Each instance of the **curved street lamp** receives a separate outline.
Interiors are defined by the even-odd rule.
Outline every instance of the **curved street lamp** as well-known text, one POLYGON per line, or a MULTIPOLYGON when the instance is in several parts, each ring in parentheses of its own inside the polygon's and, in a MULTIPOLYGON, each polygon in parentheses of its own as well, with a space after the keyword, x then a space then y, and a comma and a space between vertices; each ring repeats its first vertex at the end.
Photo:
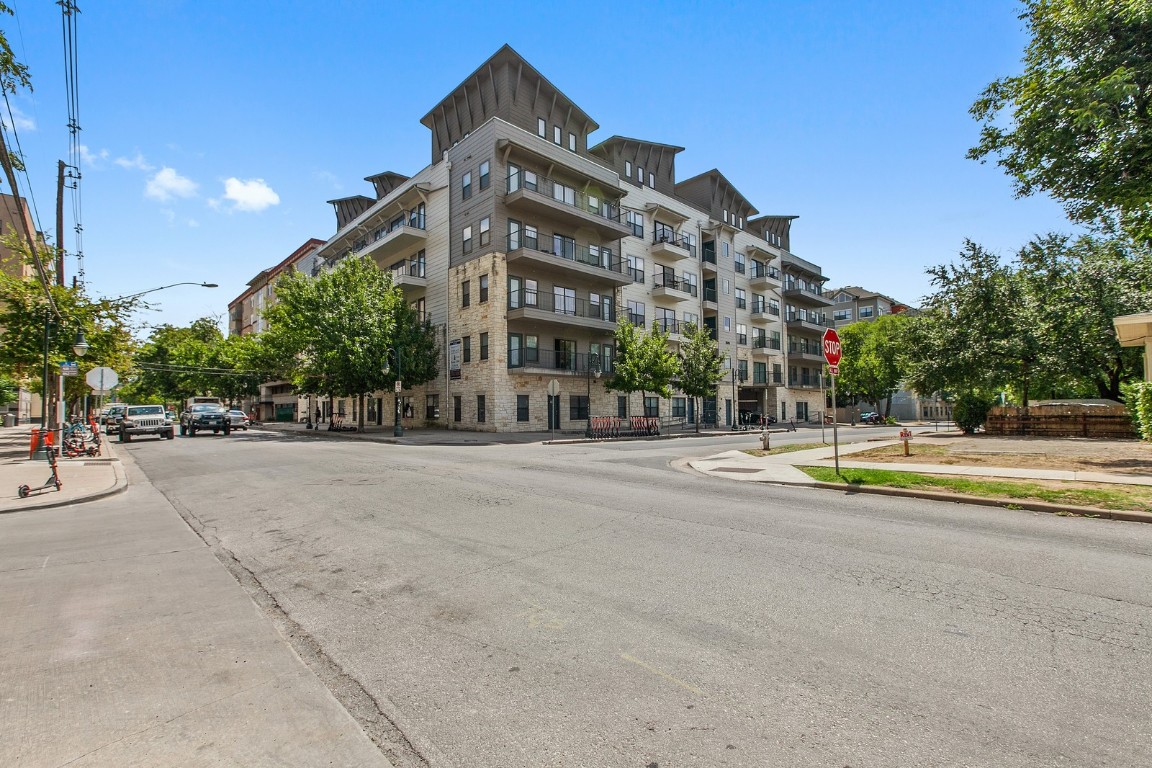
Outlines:
POLYGON ((151 289, 128 295, 105 300, 105 301, 114 302, 135 298, 150 293, 178 286, 187 285, 193 285, 206 288, 214 288, 219 287, 218 284, 205 282, 195 282, 190 281, 186 282, 180 282, 151 289))

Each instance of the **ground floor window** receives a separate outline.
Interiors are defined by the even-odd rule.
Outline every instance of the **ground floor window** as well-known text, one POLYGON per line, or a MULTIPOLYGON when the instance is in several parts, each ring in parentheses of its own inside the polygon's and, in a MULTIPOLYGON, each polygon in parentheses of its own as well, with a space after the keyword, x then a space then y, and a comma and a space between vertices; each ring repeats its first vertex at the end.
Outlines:
POLYGON ((477 395, 476 405, 477 409, 477 418, 476 416, 477 423, 486 423, 486 400, 485 395, 477 395))
POLYGON ((796 419, 800 421, 807 421, 808 417, 808 403, 804 402, 796 402, 796 419))
POLYGON ((673 417, 684 418, 687 414, 686 398, 682 397, 675 397, 672 399, 671 414, 673 417))
POLYGON ((617 400, 618 404, 618 417, 623 418, 628 417, 628 409, 627 396, 618 396, 617 400))
POLYGON ((659 417, 659 398, 656 396, 645 396, 644 401, 644 415, 647 417, 659 417))
POLYGON ((439 419, 439 394, 430 394, 426 396, 426 409, 425 418, 429 420, 434 420, 439 419))
POLYGON ((462 418, 462 396, 457 395, 453 397, 453 418, 454 422, 461 422, 462 418))
POLYGON ((518 422, 529 422, 529 395, 517 395, 516 406, 516 417, 518 422))
POLYGON ((585 395, 570 395, 570 411, 569 420, 587 420, 589 417, 589 398, 585 395))

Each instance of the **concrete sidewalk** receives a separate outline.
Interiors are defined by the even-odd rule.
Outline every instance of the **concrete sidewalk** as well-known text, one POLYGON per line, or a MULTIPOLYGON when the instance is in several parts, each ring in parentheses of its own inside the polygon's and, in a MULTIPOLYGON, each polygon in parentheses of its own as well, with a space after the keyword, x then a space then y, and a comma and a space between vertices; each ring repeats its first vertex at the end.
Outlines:
POLYGON ((65 506, 92 500, 121 492, 127 487, 127 479, 122 464, 105 435, 101 456, 96 458, 59 458, 58 463, 58 475, 63 485, 58 491, 51 487, 21 499, 16 491, 20 485, 27 485, 34 489, 43 486, 52 473, 46 459, 29 459, 31 425, 24 425, 17 427, 0 427, 0 513, 65 506))
MULTIPOLYGON (((1103 511, 1060 504, 1020 500, 1000 501, 939 491, 889 488, 880 486, 844 486, 818 482, 797 467, 802 466, 831 467, 835 465, 833 447, 829 445, 818 448, 763 456, 753 456, 741 451, 730 451, 686 462, 691 468, 709 476, 741 481, 831 489, 855 493, 859 492, 1001 506, 1009 504, 1019 508, 1048 512, 1066 511, 1132 521, 1152 523, 1152 514, 1138 511, 1103 511)), ((900 444, 900 440, 881 440, 871 442, 839 445, 840 469, 868 469, 936 475, 992 477, 1010 479, 1052 480, 1152 486, 1152 476, 1141 475, 1032 468, 1018 468, 932 464, 913 464, 853 461, 850 455, 876 448, 900 444)), ((925 443, 932 433, 917 435, 925 443)))
MULTIPOLYGON (((79 506, 19 511, 0 516, 0 724, 0 765, 5 766, 391 766, 390 762, 295 652, 237 581, 161 493, 137 477, 124 494, 79 506)), ((129 479, 138 472, 129 455, 123 459, 129 479)))

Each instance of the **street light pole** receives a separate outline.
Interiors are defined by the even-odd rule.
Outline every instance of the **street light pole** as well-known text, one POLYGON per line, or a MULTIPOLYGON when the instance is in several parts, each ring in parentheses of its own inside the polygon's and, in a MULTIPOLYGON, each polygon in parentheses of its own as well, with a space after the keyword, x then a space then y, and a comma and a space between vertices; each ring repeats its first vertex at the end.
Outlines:
POLYGON ((591 413, 591 384, 593 377, 599 379, 601 372, 601 365, 599 355, 591 353, 588 356, 588 368, 586 372, 587 391, 586 410, 587 423, 586 426, 586 438, 592 438, 591 413))
POLYGON ((178 286, 187 285, 193 285, 208 288, 214 288, 219 287, 218 284, 205 282, 180 282, 159 287, 124 296, 117 297, 112 299, 106 299, 110 302, 122 301, 134 298, 150 293, 178 286))
MULTIPOLYGON (((399 347, 390 347, 386 350, 395 357, 396 364, 395 401, 395 416, 394 437, 402 437, 404 434, 401 412, 402 369, 402 359, 399 347)), ((389 372, 389 364, 386 359, 384 370, 385 375, 389 372)))

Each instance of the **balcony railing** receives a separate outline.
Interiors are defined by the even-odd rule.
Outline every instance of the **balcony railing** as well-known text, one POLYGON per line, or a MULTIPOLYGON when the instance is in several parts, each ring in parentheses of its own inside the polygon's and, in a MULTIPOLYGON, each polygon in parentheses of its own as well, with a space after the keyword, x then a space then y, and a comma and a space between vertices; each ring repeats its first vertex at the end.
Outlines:
POLYGON ((782 382, 782 374, 778 372, 771 373, 765 372, 754 372, 753 380, 753 384, 765 385, 770 384, 779 386, 782 382))
POLYGON ((510 172, 507 179, 507 195, 523 189, 562 204, 570 206, 584 212, 630 228, 632 226, 625 222, 621 209, 605 199, 578 191, 573 187, 523 169, 510 172))
POLYGON ((753 262, 749 275, 752 279, 763 278, 768 278, 777 280, 781 279, 779 271, 776 267, 758 262, 753 262))
POLYGON ((827 315, 810 311, 797 311, 795 312, 789 312, 786 319, 789 322, 803 322, 823 327, 828 327, 827 315))
POLYGON ((658 318, 653 322, 653 327, 659 329, 663 332, 669 334, 679 334, 681 331, 681 322, 673 318, 658 318))
POLYGON ((417 278, 425 278, 426 262, 422 260, 411 260, 398 264, 392 270, 394 277, 406 276, 417 278))
POLYGON ((798 281, 793 279, 788 279, 784 284, 784 291, 797 291, 811 294, 816 296, 823 297, 822 287, 818 285, 806 284, 802 284, 798 281))
POLYGON ((747 299, 745 298, 737 297, 735 300, 735 304, 737 309, 745 309, 747 306, 747 299))
POLYGON ((676 277, 667 273, 656 273, 653 277, 653 283, 654 287, 663 287, 687 293, 694 298, 698 295, 698 286, 676 277))
POLYGON ((509 252, 524 248, 618 274, 625 274, 625 261, 615 256, 611 249, 597 246, 577 245, 567 240, 559 240, 555 238, 550 242, 545 238, 542 245, 538 237, 529 237, 522 234, 514 234, 507 238, 509 252))
POLYGON ((627 313, 628 321, 631 325, 638 327, 646 327, 646 316, 643 314, 635 313, 630 311, 627 313))
POLYGON ((717 290, 714 288, 705 287, 703 290, 703 301, 715 303, 717 302, 717 290))
POLYGON ((745 262, 741 261, 736 261, 734 264, 734 269, 737 274, 745 274, 746 270, 746 266, 745 262))
POLYGON ((696 256, 696 246, 690 240, 689 236, 675 231, 670 228, 658 226, 654 233, 652 244, 658 244, 665 243, 688 250, 694 259, 696 256))
POLYGON ((753 337, 752 349, 770 349, 779 351, 781 348, 781 339, 770 337, 753 337))
POLYGON ((750 311, 754 314, 769 314, 779 316, 780 314, 780 308, 778 304, 771 304, 763 300, 758 301, 753 301, 750 306, 750 311))
POLYGON ((562 315, 599 320, 616 323, 615 307, 601 302, 592 303, 585 299, 565 296, 557 296, 551 293, 524 289, 509 292, 508 310, 523 309, 533 309, 562 315))
POLYGON ((583 374, 589 373, 589 363, 593 362, 592 371, 598 366, 602 374, 609 375, 614 372, 613 360, 600 355, 592 355, 588 353, 576 353, 565 351, 522 347, 518 349, 509 349, 507 367, 511 369, 528 368, 552 370, 583 374), (595 357, 596 361, 590 361, 590 357, 595 357))
POLYGON ((804 354, 822 356, 823 352, 820 344, 806 344, 794 342, 789 344, 789 352, 793 354, 804 354))

